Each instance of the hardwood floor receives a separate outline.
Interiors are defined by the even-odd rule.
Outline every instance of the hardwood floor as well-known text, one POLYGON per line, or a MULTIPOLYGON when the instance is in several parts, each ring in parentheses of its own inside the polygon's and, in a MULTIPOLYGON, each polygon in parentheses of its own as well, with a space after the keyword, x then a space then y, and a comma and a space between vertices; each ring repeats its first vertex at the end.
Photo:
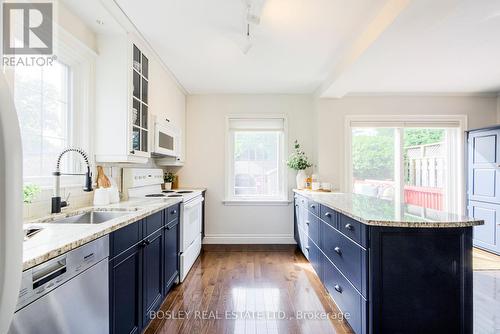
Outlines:
MULTIPOLYGON (((157 318, 152 321, 145 333, 150 334, 157 333, 168 334, 187 333, 191 334, 208 333, 254 334, 279 333, 353 333, 346 322, 339 320, 338 309, 328 296, 326 291, 313 271, 311 265, 293 245, 206 245, 202 254, 183 283, 175 287, 164 302, 157 318), (329 314, 332 319, 296 319, 298 312, 310 312, 303 314, 309 316, 329 314), (260 311, 268 312, 267 317, 255 312, 260 311), (284 315, 291 319, 281 319, 284 315)), ((481 334, 500 333, 500 271, 482 271, 474 270, 474 333, 481 334)))
POLYGON ((206 248, 192 269, 183 284, 177 285, 164 302, 158 315, 164 319, 154 319, 145 333, 188 333, 192 334, 205 333, 259 334, 270 333, 352 333, 346 322, 341 320, 341 314, 328 296, 326 291, 313 271, 311 266, 295 246, 248 246, 244 247, 210 247, 206 248), (317 319, 303 319, 306 315, 317 319), (302 313, 302 320, 297 318, 302 313))

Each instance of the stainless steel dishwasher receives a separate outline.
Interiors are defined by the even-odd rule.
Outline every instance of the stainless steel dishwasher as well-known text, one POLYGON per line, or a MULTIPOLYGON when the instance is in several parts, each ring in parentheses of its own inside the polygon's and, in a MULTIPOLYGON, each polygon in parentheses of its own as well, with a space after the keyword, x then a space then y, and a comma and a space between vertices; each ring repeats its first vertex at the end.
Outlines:
POLYGON ((23 276, 17 309, 10 328, 9 333, 29 334, 90 333, 96 334, 109 332, 108 258, 109 254, 109 237, 105 236, 82 246, 51 260, 23 272, 23 276))

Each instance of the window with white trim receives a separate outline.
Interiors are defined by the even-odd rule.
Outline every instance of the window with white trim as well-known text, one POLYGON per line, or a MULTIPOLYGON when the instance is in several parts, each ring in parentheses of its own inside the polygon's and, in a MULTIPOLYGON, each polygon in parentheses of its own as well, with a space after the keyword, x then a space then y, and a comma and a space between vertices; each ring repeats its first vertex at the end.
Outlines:
MULTIPOLYGON (((82 148, 91 156, 93 155, 91 126, 93 111, 92 103, 93 99, 95 53, 85 47, 73 36, 61 29, 54 40, 57 59, 45 66, 19 66, 5 68, 12 91, 20 125, 23 145, 23 175, 25 183, 32 183, 45 187, 53 186, 53 173, 58 154, 69 146, 82 148)), ((65 156, 62 163, 62 171, 68 173, 83 173, 86 168, 78 155, 70 153, 65 156)), ((65 175, 61 179, 62 186, 78 185, 82 183, 82 176, 69 176, 65 175)))
POLYGON ((51 66, 18 66, 15 71, 14 80, 14 99, 19 120, 23 145, 23 173, 25 179, 31 179, 50 176, 54 170, 57 155, 71 144, 72 104, 71 97, 72 93, 71 80, 71 70, 69 66, 59 61, 55 61, 51 66))
POLYGON ((461 162, 463 158, 463 136, 466 120, 464 116, 423 116, 393 116, 374 119, 369 116, 355 116, 347 117, 348 135, 347 155, 346 160, 348 164, 346 178, 348 191, 360 194, 399 202, 425 210, 427 214, 435 210, 462 213, 464 193, 462 189, 463 167, 461 162))
POLYGON ((227 127, 228 146, 227 159, 227 181, 226 200, 231 201, 281 201, 286 200, 285 168, 284 161, 285 151, 286 121, 283 117, 269 118, 259 118, 229 117, 227 127))

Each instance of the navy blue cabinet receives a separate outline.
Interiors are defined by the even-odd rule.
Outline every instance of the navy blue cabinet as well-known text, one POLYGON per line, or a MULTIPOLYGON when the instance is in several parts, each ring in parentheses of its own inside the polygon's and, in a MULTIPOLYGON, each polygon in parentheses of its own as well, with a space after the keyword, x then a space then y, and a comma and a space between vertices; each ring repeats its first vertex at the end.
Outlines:
MULTIPOLYGON (((472 228, 405 228, 368 226, 328 207, 297 194, 295 198, 296 209, 295 222, 298 235, 298 245, 310 263, 332 298, 343 313, 348 323, 356 334, 401 333, 472 333, 472 228)), ((474 203, 478 218, 496 220, 498 208, 474 203)))
POLYGON ((121 334, 140 333, 148 324, 150 320, 150 312, 158 310, 164 298, 176 280, 179 269, 179 226, 179 205, 177 204, 169 208, 151 215, 140 221, 128 225, 110 234, 110 249, 111 259, 109 264, 110 300, 110 332, 114 334, 121 334), (168 222, 169 217, 174 221, 168 222))
POLYGON ((129 334, 140 333, 142 325, 142 292, 141 288, 142 284, 142 256, 140 247, 136 246, 111 260, 109 264, 110 308, 110 332, 120 334, 125 333, 129 334))
POLYGON ((150 312, 158 309, 163 299, 163 258, 164 236, 161 226, 160 229, 146 238, 144 241, 143 256, 143 306, 143 324, 147 324, 150 319, 150 312))
POLYGON ((484 219, 485 223, 484 225, 474 227, 474 246, 476 246, 495 253, 500 254, 500 227, 498 217, 500 202, 500 128, 475 130, 468 133, 468 175, 467 186, 468 212, 470 216, 479 219, 484 219))
POLYGON ((172 221, 167 223, 164 228, 164 238, 165 242, 164 253, 164 286, 163 290, 165 296, 166 295, 175 282, 179 274, 179 219, 175 219, 172 221))

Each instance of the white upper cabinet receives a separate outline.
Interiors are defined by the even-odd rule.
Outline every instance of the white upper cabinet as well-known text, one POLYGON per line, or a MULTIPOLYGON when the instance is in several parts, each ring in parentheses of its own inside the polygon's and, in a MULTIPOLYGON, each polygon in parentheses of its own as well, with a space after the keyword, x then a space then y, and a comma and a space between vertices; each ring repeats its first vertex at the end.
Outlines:
POLYGON ((98 35, 99 53, 96 68, 96 104, 95 149, 97 162, 143 163, 147 163, 154 148, 154 118, 167 122, 180 130, 178 154, 174 161, 178 164, 182 164, 184 160, 185 116, 185 95, 168 70, 153 54, 141 39, 130 33, 121 35, 98 35))
POLYGON ((151 142, 149 108, 150 75, 149 58, 146 48, 142 46, 139 40, 129 35, 105 35, 99 36, 99 54, 96 66, 96 110, 95 143, 96 161, 104 162, 146 163, 150 156, 151 142))

